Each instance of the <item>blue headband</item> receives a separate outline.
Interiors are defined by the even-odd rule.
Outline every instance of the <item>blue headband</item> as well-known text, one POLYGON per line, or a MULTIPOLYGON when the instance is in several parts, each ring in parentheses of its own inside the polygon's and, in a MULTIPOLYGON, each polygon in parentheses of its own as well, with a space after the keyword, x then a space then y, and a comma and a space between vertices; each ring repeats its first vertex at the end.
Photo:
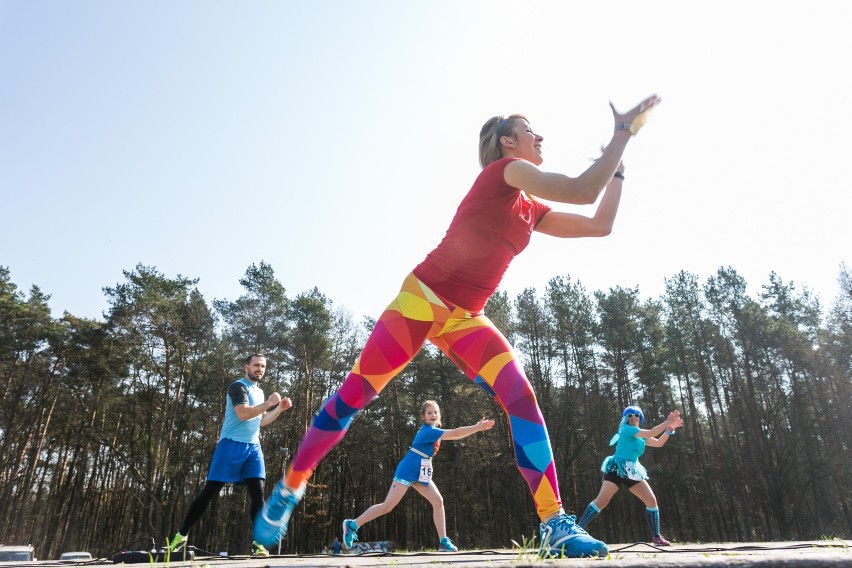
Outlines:
POLYGON ((505 125, 507 121, 507 118, 503 118, 499 121, 496 133, 498 141, 499 143, 500 133, 501 131, 505 125))

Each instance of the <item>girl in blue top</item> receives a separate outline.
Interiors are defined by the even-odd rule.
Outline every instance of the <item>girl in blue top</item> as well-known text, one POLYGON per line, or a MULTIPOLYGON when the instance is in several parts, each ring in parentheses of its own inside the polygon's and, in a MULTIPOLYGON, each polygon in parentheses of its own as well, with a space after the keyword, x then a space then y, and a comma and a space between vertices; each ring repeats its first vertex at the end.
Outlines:
POLYGON ((440 446, 441 440, 456 440, 464 438, 477 432, 491 429, 495 422, 484 418, 474 425, 445 430, 441 428, 441 414, 437 402, 428 400, 423 403, 421 410, 422 425, 410 447, 397 467, 391 487, 383 503, 374 504, 355 519, 346 519, 343 523, 343 547, 349 550, 357 538, 357 530, 367 522, 391 512, 411 486, 430 502, 433 508, 433 518, 439 537, 439 551, 458 551, 456 547, 447 536, 443 499, 432 478, 433 473, 431 459, 437 452, 440 446))
POLYGON ((615 453, 604 460, 601 467, 603 474, 603 483, 597 498, 588 505, 577 525, 584 528, 606 507, 621 485, 627 488, 646 505, 646 519, 651 530, 653 543, 659 546, 670 546, 669 542, 660 535, 659 511, 655 496, 647 481, 648 473, 638 460, 644 452, 646 445, 652 447, 662 447, 683 423, 678 411, 672 411, 664 422, 649 430, 640 429, 639 425, 644 423, 644 414, 638 406, 629 406, 624 409, 618 433, 610 440, 610 446, 615 445, 615 453))

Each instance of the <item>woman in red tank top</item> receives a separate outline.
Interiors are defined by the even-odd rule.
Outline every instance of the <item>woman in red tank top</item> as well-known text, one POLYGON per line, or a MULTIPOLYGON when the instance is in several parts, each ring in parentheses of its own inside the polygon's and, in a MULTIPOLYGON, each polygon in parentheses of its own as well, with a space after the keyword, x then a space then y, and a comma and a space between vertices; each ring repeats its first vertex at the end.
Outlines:
POLYGON ((399 294, 380 316, 359 358, 338 391, 329 397, 317 414, 290 467, 255 521, 254 539, 268 547, 284 536, 291 513, 303 496, 307 482, 320 460, 342 439, 352 420, 414 357, 427 339, 443 351, 467 376, 494 397, 507 413, 518 467, 529 487, 539 516, 542 556, 607 556, 608 547, 585 532, 563 511, 548 432, 531 386, 508 341, 482 312, 488 299, 496 289, 511 260, 527 246, 532 230, 563 238, 609 235, 619 204, 624 169, 621 158, 630 138, 636 134, 660 99, 654 95, 624 114, 612 109, 615 124, 613 136, 598 159, 578 177, 540 171, 543 138, 534 132, 524 116, 494 117, 485 122, 480 134, 480 161, 484 169, 461 204, 443 241, 405 279, 399 294), (562 203, 592 204, 603 190, 604 195, 592 217, 552 210, 539 199, 562 203))

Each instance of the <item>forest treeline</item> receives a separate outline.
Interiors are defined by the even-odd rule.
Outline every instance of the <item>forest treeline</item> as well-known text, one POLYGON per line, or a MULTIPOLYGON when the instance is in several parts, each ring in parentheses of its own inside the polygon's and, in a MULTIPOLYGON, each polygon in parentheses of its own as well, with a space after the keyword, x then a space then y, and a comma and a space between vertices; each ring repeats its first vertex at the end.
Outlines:
MULTIPOLYGON (((590 293, 569 275, 553 277, 544 291, 528 289, 513 299, 504 292, 495 293, 485 310, 521 356, 548 424, 565 509, 578 515, 601 487, 599 468, 625 405, 640 404, 650 425, 661 422, 670 410, 679 408, 686 424, 663 449, 650 448, 643 457, 659 502, 664 535, 675 541, 761 541, 831 537, 852 538, 852 275, 844 264, 839 271, 840 292, 827 309, 809 292, 772 275, 755 298, 747 294, 745 281, 733 268, 722 268, 704 281, 684 271, 667 280, 663 296, 644 300, 636 287, 590 293)), ((290 397, 295 405, 261 433, 267 465, 267 493, 298 446, 319 404, 341 384, 375 320, 358 321, 317 289, 290 297, 270 266, 262 262, 246 269, 238 299, 205 301, 192 278, 165 276, 153 267, 139 265, 105 293, 109 307, 102 320, 51 316, 47 295, 37 287, 19 292, 8 269, 0 267, 0 538, 5 544, 34 544, 38 558, 57 558, 60 551, 89 550, 97 555, 162 546, 175 531, 204 480, 221 425, 227 385, 244 374, 240 360, 251 352, 266 352, 269 366, 262 387, 290 397)), ((470 381, 436 349, 427 347, 354 422, 348 435, 320 465, 280 547, 282 553, 315 553, 339 534, 341 521, 384 499, 397 464, 418 428, 417 412, 425 398, 441 403, 445 428, 471 424, 484 416, 498 419, 493 430, 443 445, 435 460, 435 479, 445 499, 449 536, 462 548, 508 547, 537 533, 538 522, 529 492, 517 470, 505 416, 488 394, 470 381)), ((245 489, 228 486, 192 531, 190 541, 202 552, 246 554, 250 540, 245 489)), ((360 530, 361 540, 390 540, 406 550, 436 547, 430 505, 411 491, 396 510, 360 530)), ((648 540, 641 502, 622 491, 589 531, 609 543, 648 540)))

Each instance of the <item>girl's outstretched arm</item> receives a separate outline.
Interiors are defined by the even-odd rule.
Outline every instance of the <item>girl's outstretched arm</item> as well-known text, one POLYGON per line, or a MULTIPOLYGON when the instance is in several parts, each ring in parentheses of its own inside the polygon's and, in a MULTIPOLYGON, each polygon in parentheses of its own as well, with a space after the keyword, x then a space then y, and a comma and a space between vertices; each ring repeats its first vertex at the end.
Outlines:
POLYGON ((465 426, 453 429, 445 430, 441 438, 443 440, 456 440, 464 438, 477 432, 491 429, 495 425, 495 420, 482 418, 476 425, 465 426))

